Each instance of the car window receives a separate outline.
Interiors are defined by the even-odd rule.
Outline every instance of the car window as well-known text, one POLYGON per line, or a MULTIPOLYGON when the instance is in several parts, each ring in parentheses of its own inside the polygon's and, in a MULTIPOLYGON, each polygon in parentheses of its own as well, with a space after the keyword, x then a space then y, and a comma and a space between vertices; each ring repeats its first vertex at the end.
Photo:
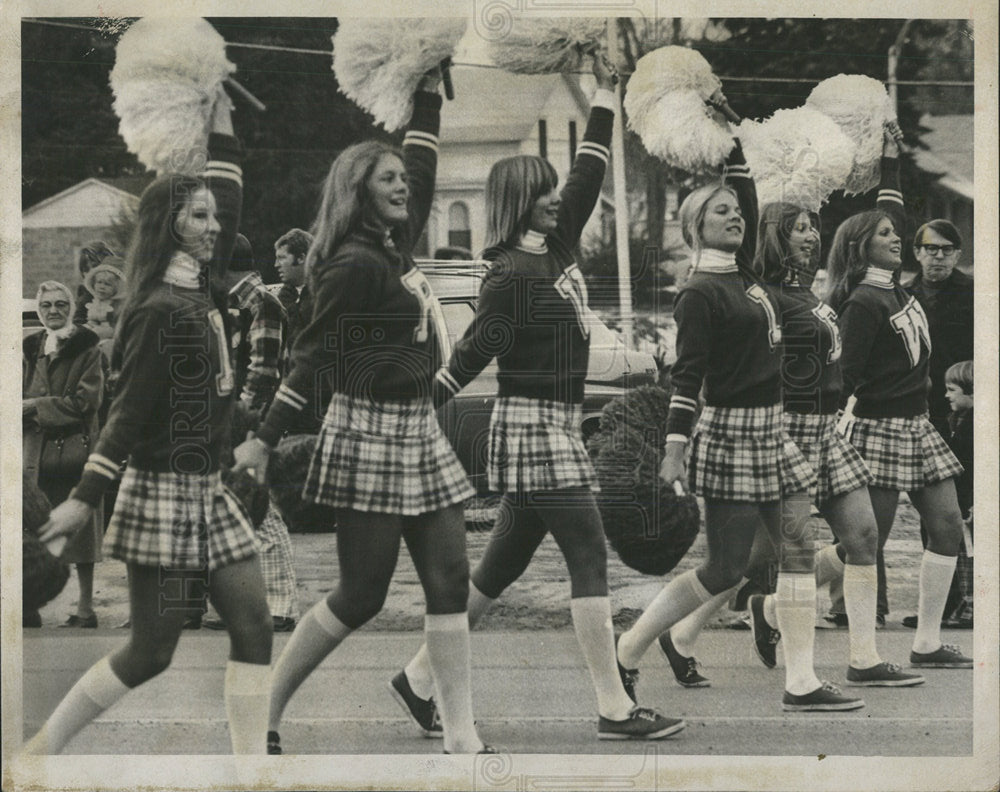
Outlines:
POLYGON ((474 308, 472 304, 467 302, 446 302, 441 305, 444 316, 448 335, 453 346, 462 336, 474 317, 474 308))

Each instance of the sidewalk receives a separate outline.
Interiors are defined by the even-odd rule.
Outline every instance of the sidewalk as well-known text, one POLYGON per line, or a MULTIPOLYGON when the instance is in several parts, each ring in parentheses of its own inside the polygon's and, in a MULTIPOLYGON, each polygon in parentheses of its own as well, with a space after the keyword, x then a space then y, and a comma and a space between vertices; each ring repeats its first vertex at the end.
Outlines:
MULTIPOLYGON (((564 561, 553 539, 546 537, 522 578, 509 589, 479 625, 483 630, 527 630, 570 627, 569 580, 564 561)), ((922 552, 917 515, 908 503, 902 503, 886 551, 890 605, 889 628, 903 629, 899 622, 905 616, 916 612, 918 570, 922 552)), ((302 613, 332 589, 337 575, 336 534, 291 534, 300 605, 302 613)), ((420 631, 423 626, 424 601, 418 578, 404 545, 401 549, 396 573, 383 611, 368 625, 369 629, 420 631)), ((608 579, 611 590, 612 608, 617 626, 629 625, 661 588, 665 579, 643 575, 623 565, 609 547, 608 579)), ((125 564, 108 558, 95 566, 95 608, 99 621, 99 631, 118 626, 128 618, 128 597, 125 564)), ((78 594, 75 573, 60 595, 41 610, 44 633, 62 623, 73 610, 78 594)), ((703 532, 670 577, 699 564, 705 555, 705 538, 703 532)), ((481 557, 489 535, 485 531, 467 532, 468 554, 472 565, 481 557)), ((824 521, 816 519, 819 545, 831 541, 831 534, 824 521)), ((734 619, 734 614, 724 608, 709 627, 717 627, 734 619)), ((818 612, 825 613, 829 601, 824 590, 818 597, 818 612)), ((89 631, 71 630, 75 634, 89 631)))

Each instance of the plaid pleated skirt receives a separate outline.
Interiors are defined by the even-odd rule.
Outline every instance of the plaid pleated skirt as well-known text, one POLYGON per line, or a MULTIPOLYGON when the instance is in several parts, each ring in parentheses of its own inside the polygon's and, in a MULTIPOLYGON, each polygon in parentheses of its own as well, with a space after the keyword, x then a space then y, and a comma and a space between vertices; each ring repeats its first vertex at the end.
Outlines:
POLYGON ((784 430, 781 404, 763 407, 704 407, 694 430, 689 447, 688 466, 689 483, 693 492, 706 498, 754 502, 778 501, 782 496, 810 489, 816 485, 816 475, 806 458, 784 430))
POLYGON ((965 470, 925 414, 919 416, 882 418, 855 418, 850 426, 848 439, 861 455, 873 475, 872 486, 901 491, 919 490, 930 484, 960 475, 965 470))
POLYGON ((432 403, 429 399, 406 401, 374 401, 337 393, 330 402, 309 468, 303 493, 303 500, 338 508, 413 516, 436 511, 465 501, 474 494, 464 469, 440 428, 432 403))
POLYGON ((867 486, 874 478, 859 453, 837 430, 837 414, 819 414, 807 415, 785 412, 783 418, 785 430, 813 468, 817 476, 817 485, 809 490, 814 502, 820 507, 832 498, 867 486))
POLYGON ((125 562, 149 566, 161 566, 172 569, 213 570, 257 555, 258 545, 249 516, 237 498, 222 482, 218 472, 207 475, 195 475, 141 470, 128 466, 123 476, 105 539, 110 555, 125 562))
POLYGON ((579 487, 589 488, 593 492, 599 491, 596 474, 583 442, 581 431, 582 406, 547 400, 510 396, 496 399, 491 418, 489 446, 488 481, 491 490, 502 493, 533 492, 579 487))

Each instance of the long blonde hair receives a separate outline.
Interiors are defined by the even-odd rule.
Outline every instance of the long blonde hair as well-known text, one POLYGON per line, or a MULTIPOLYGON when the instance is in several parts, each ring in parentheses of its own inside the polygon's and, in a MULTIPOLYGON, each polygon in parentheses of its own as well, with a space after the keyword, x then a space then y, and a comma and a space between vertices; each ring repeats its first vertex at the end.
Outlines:
POLYGON ((402 154, 397 148, 380 141, 366 141, 348 147, 334 161, 324 182, 319 211, 311 229, 313 239, 306 258, 307 273, 312 273, 316 261, 330 258, 347 235, 361 224, 368 217, 371 210, 371 200, 367 187, 367 182, 381 158, 387 154, 402 158, 402 154))
POLYGON ((545 158, 529 155, 520 155, 500 160, 493 165, 486 181, 486 231, 484 248, 500 246, 513 247, 528 230, 533 204, 538 198, 551 192, 558 184, 558 177, 552 165, 545 158))

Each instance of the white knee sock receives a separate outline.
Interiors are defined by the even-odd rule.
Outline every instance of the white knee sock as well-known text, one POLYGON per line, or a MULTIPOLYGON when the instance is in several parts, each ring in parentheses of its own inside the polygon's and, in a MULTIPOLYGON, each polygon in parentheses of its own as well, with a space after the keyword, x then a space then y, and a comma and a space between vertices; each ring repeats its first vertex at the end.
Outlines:
POLYGON ((940 632, 940 624, 957 560, 956 556, 943 556, 925 549, 921 562, 918 601, 918 623, 912 650, 923 653, 932 652, 941 647, 940 632))
POLYGON ((110 666, 109 658, 105 657, 92 666, 76 683, 65 696, 40 730, 24 747, 23 752, 27 754, 58 754, 76 733, 116 702, 130 689, 119 679, 110 666))
POLYGON ((425 642, 436 694, 435 699, 441 717, 444 739, 444 750, 451 753, 477 753, 483 746, 476 730, 473 715, 471 697, 471 675, 469 631, 467 612, 449 614, 425 614, 425 642))
POLYGON ((618 644, 618 659, 624 667, 632 669, 637 667, 640 659, 653 641, 679 621, 713 597, 705 588, 697 577, 695 570, 690 570, 675 578, 667 584, 645 610, 631 629, 621 635, 618 644))
MULTIPOLYGON (((424 643, 405 668, 405 673, 411 688, 418 697, 425 699, 431 699, 434 695, 434 685, 427 653, 426 643, 424 643)), ((468 622, 470 630, 474 628, 495 600, 482 593, 470 579, 469 587, 468 608, 468 622)))
POLYGON ((844 575, 845 564, 840 558, 837 551, 837 545, 826 545, 815 554, 815 577, 817 588, 827 584, 835 579, 844 575))
POLYGON ((328 607, 325 599, 320 599, 300 621, 274 666, 271 681, 271 696, 268 730, 277 730, 285 707, 291 697, 300 685, 328 654, 334 650, 352 631, 337 618, 328 607))
POLYGON ((786 691, 796 695, 802 695, 817 689, 821 684, 813 669, 813 653, 816 600, 816 586, 814 573, 795 573, 779 572, 775 598, 775 608, 777 624, 781 634, 786 670, 786 691))
POLYGON ((224 686, 224 696, 232 746, 233 754, 266 754, 266 737, 270 695, 270 666, 229 660, 226 667, 224 686))
POLYGON ((881 662, 876 646, 877 572, 875 565, 857 565, 849 564, 844 567, 843 580, 844 602, 849 625, 850 665, 859 669, 869 668, 881 662))
POLYGON ((763 612, 765 621, 772 629, 778 629, 777 615, 776 610, 776 594, 766 594, 764 599, 763 608, 763 612))
POLYGON ((571 599, 571 612, 575 632, 593 681, 600 715, 611 720, 625 720, 634 705, 624 689, 617 667, 610 603, 608 596, 590 596, 571 599))
POLYGON ((716 595, 674 625, 669 631, 672 643, 679 653, 687 658, 694 655, 694 646, 707 621, 748 581, 745 577, 739 584, 716 595))

